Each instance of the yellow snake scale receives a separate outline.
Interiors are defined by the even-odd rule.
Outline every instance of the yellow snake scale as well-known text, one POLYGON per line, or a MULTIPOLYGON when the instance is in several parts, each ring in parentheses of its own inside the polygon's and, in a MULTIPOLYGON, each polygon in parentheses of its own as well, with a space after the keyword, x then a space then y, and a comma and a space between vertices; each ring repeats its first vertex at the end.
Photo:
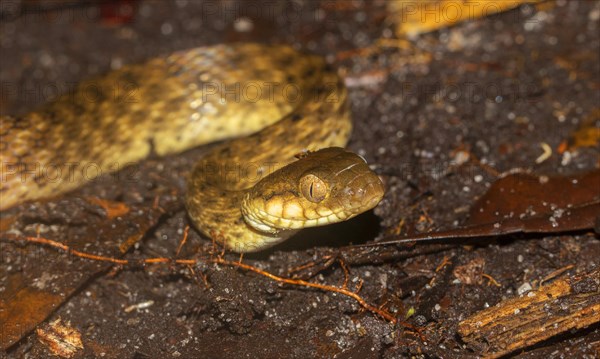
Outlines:
POLYGON ((80 186, 88 180, 90 169, 106 173, 143 159, 152 151, 159 155, 174 154, 205 143, 224 140, 196 164, 190 175, 185 201, 190 219, 199 230, 234 251, 245 252, 261 250, 284 240, 301 228, 342 221, 374 207, 383 196, 383 185, 361 157, 342 149, 347 143, 352 128, 346 90, 337 74, 318 56, 302 54, 289 47, 252 44, 233 44, 203 47, 180 51, 139 64, 127 66, 81 83, 73 91, 20 117, 2 116, 0 127, 1 194, 0 211, 24 202, 55 196, 80 186))

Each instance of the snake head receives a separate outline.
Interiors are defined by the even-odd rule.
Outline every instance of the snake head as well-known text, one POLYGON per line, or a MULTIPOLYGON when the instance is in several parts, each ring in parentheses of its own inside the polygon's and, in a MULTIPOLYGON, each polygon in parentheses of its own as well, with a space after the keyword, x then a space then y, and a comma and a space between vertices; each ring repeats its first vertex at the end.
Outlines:
POLYGON ((338 147, 331 147, 311 153, 263 178, 248 191, 242 203, 242 212, 247 223, 256 230, 269 233, 277 233, 283 230, 293 230, 330 224, 347 220, 376 206, 384 196, 384 186, 380 179, 369 167, 362 157, 338 147))

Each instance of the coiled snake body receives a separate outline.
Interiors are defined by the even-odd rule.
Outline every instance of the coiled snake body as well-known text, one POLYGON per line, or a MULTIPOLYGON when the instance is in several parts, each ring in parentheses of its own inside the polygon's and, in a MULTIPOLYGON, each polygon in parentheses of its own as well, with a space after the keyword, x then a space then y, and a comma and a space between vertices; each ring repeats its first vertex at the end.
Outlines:
POLYGON ((0 120, 2 180, 0 186, 0 209, 4 210, 19 203, 57 195, 80 186, 87 180, 85 169, 92 165, 108 172, 144 158, 152 151, 160 155, 167 155, 210 142, 227 139, 196 164, 189 179, 185 201, 189 216, 199 230, 234 251, 247 252, 260 250, 284 240, 301 228, 342 221, 374 207, 383 196, 383 185, 361 157, 344 150, 351 128, 346 90, 335 72, 329 70, 320 57, 298 53, 289 47, 252 44, 238 44, 203 47, 178 52, 137 65, 131 65, 79 84, 74 91, 21 117, 4 116, 0 120), (294 157, 304 151, 304 155, 298 160, 294 157))

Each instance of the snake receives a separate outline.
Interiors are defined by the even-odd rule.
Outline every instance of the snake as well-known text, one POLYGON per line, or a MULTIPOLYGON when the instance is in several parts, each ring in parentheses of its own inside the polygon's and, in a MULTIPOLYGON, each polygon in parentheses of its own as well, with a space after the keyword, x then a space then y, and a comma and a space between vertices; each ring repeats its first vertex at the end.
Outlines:
POLYGON ((305 53, 286 45, 238 43, 212 45, 182 50, 134 64, 130 64, 79 83, 70 91, 28 113, 15 116, 0 116, 1 212, 22 203, 54 197, 79 187, 90 180, 90 172, 109 173, 154 154, 161 156, 176 154, 201 145, 216 142, 210 150, 190 168, 184 200, 189 219, 200 232, 235 252, 254 252, 268 248, 287 239, 301 229, 344 221, 375 207, 384 195, 384 185, 362 157, 345 149, 352 130, 348 93, 340 76, 321 56, 305 53))

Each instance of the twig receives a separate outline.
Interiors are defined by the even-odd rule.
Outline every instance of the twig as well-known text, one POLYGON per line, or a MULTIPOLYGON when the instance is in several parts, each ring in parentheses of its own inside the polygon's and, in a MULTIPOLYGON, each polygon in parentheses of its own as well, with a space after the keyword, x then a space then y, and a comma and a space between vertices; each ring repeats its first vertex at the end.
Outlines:
MULTIPOLYGON (((318 289, 342 294, 355 300, 364 308, 388 321, 393 324, 397 323, 396 317, 392 314, 384 310, 378 308, 370 304, 355 292, 351 291, 344 287, 339 287, 305 281, 305 280, 281 277, 247 264, 237 261, 230 261, 222 258, 222 255, 217 257, 206 259, 206 263, 212 263, 241 268, 261 275, 281 283, 318 289)), ((46 245, 84 259, 111 263, 121 265, 126 265, 134 263, 149 264, 173 264, 188 266, 196 265, 201 259, 175 259, 163 257, 149 258, 138 261, 132 261, 105 256, 87 253, 73 249, 66 245, 53 240, 40 237, 6 235, 1 238, 16 241, 21 241, 46 245)), ((416 330, 413 326, 407 323, 402 323, 403 325, 416 330)))
POLYGON ((190 228, 189 226, 186 226, 183 235, 183 237, 178 246, 175 256, 179 256, 181 250, 187 241, 188 236, 190 228))
POLYGON ((593 325, 600 322, 600 290, 597 284, 600 273, 600 268, 565 279, 559 279, 550 284, 542 286, 537 290, 531 291, 521 296, 504 300, 496 305, 483 310, 472 315, 460 322, 458 331, 464 341, 469 345, 475 348, 484 348, 482 355, 487 358, 497 358, 531 346, 546 340, 554 336, 567 333, 593 325))

